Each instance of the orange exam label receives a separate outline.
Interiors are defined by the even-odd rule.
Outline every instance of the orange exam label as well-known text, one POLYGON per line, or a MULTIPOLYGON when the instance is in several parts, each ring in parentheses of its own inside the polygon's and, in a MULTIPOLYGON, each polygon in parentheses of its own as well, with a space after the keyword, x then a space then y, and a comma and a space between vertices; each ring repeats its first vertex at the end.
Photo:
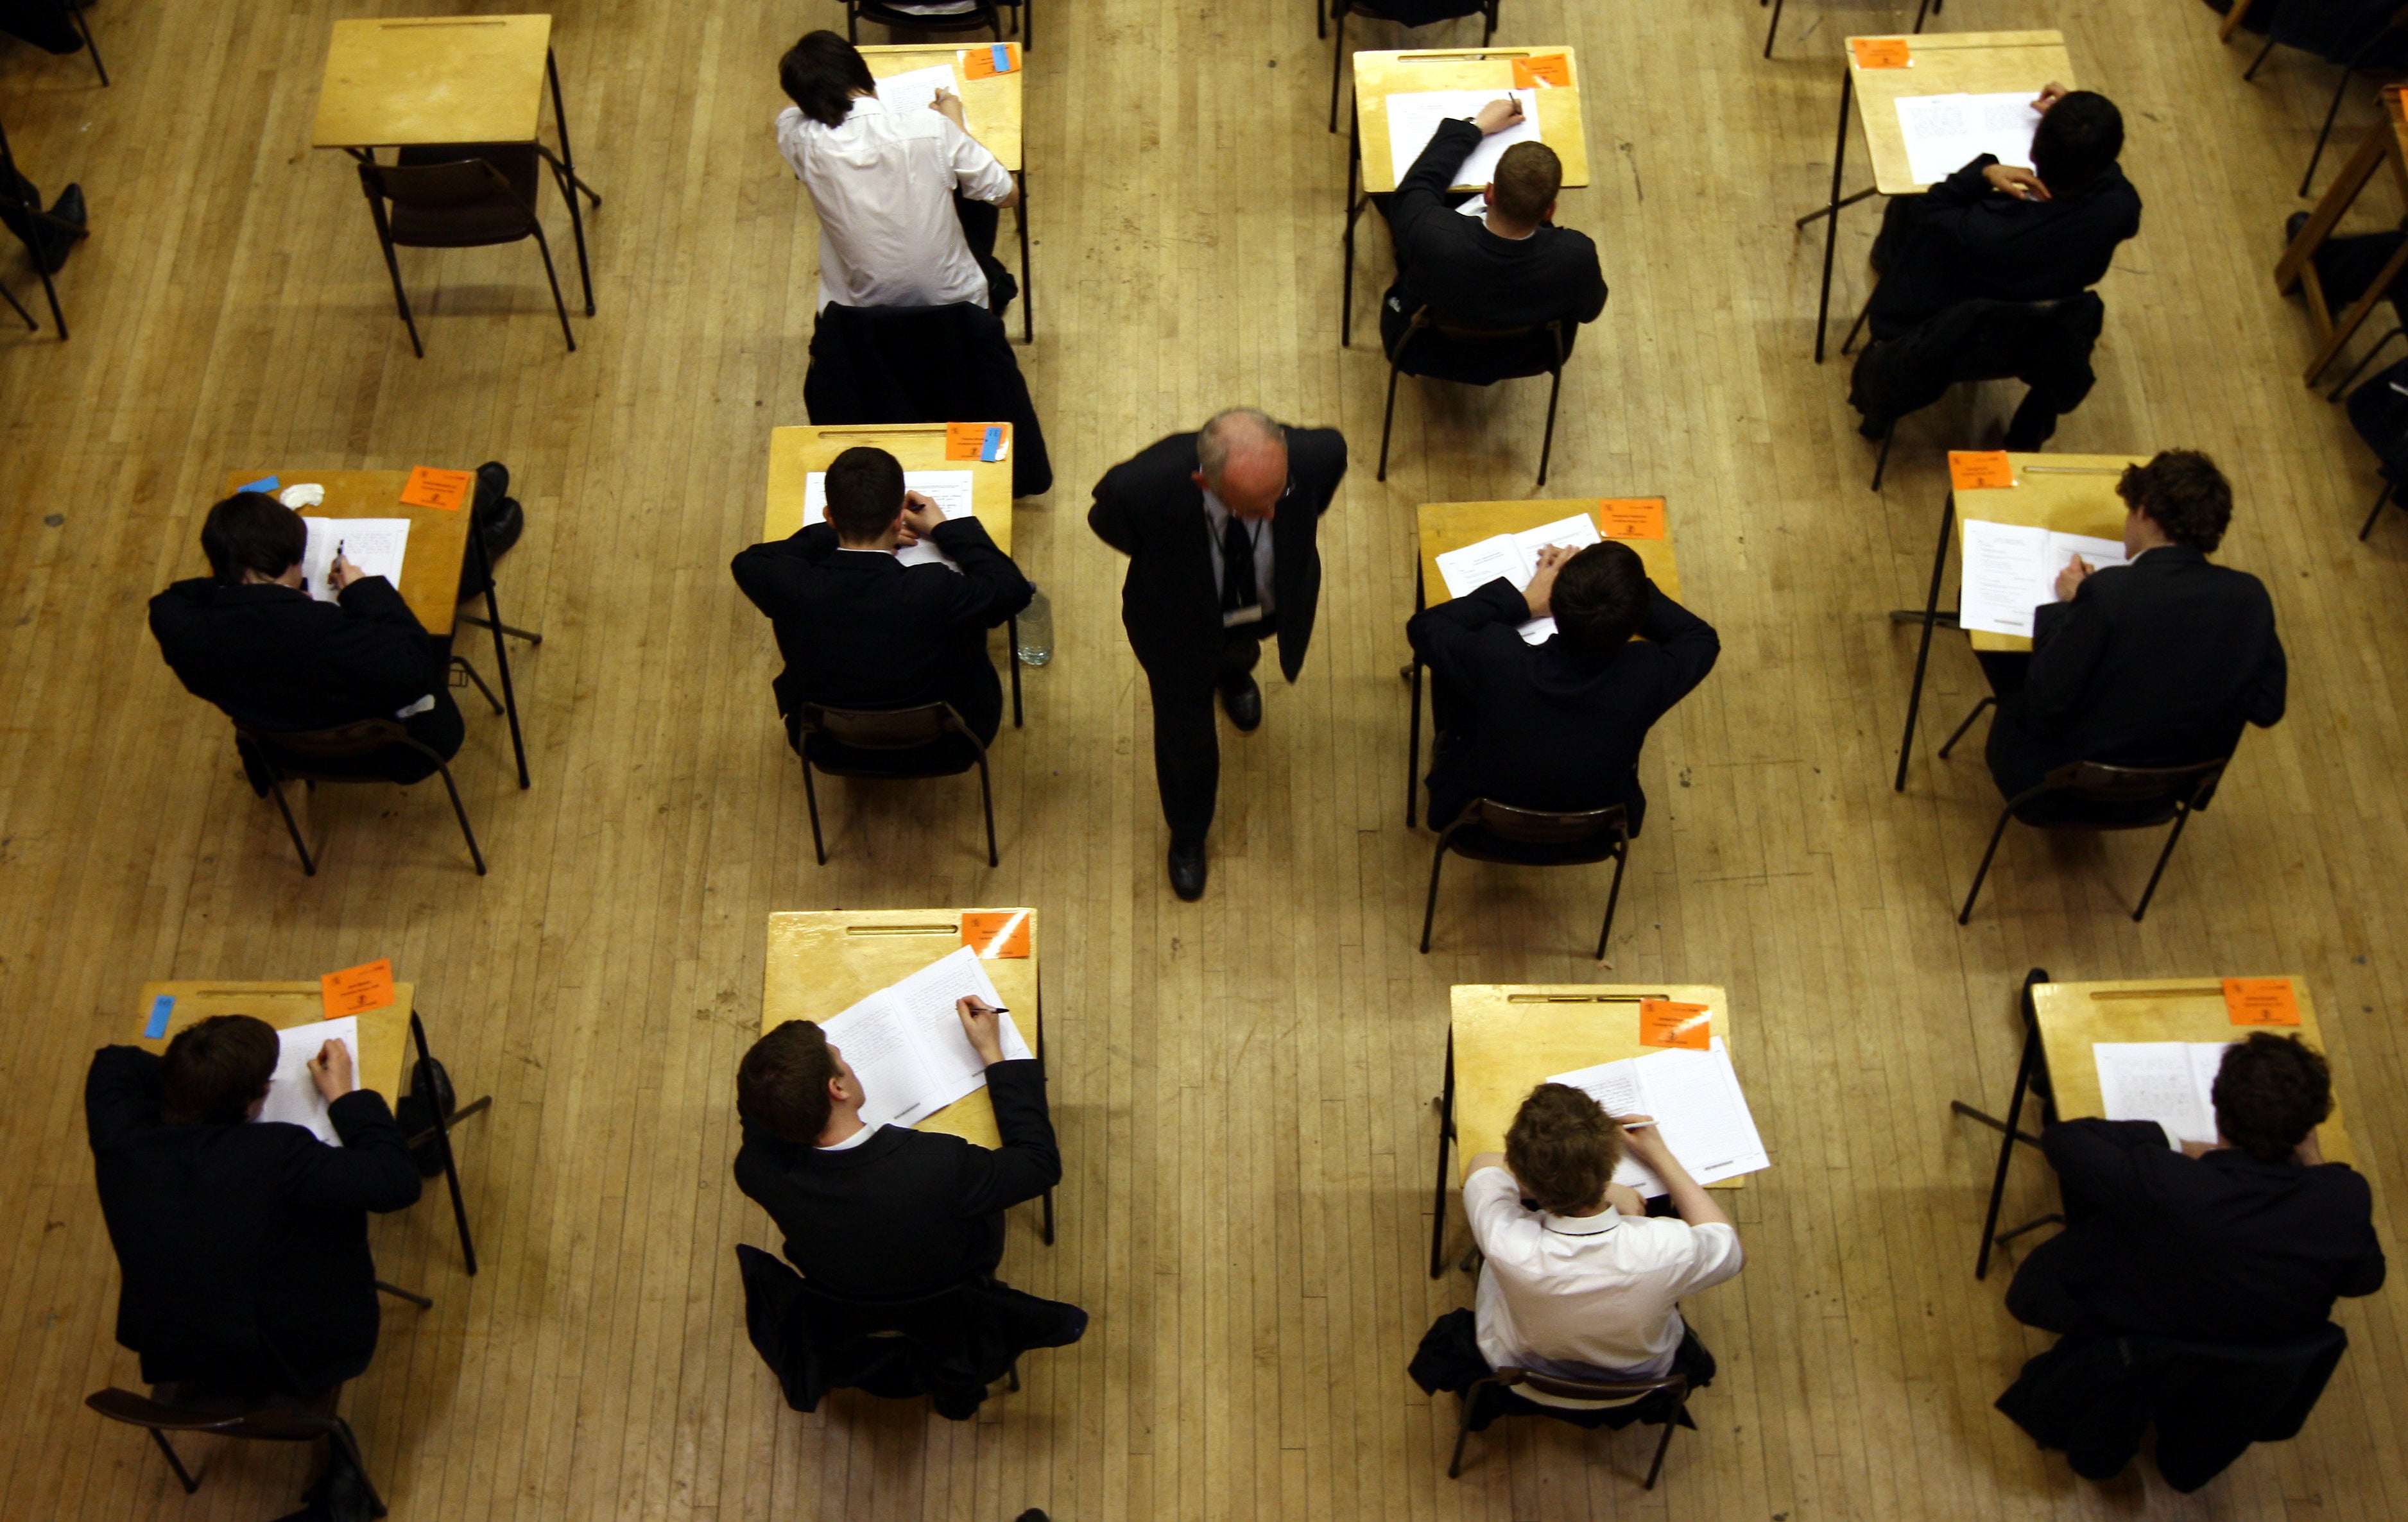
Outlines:
POLYGON ((333 1019, 389 1006, 395 1003, 396 995, 390 959, 380 960, 321 976, 323 1018, 333 1019))
POLYGON ((981 458, 989 424, 968 422, 948 422, 946 426, 945 458, 950 461, 974 461, 981 458))
POLYGON ((2298 1027, 2302 1022, 2289 978, 2228 978, 2221 981, 2231 1025, 2298 1027))
POLYGON ((1666 536, 1664 498, 1604 499, 1598 503, 1598 519, 1604 535, 1609 538, 1627 539, 1662 539, 1666 536))
POLYGON ((475 482, 471 472, 419 466, 412 469, 398 500, 405 505, 427 508, 457 511, 466 502, 475 482))
POLYGON ((1513 87, 1520 89, 1545 87, 1570 88, 1572 81, 1568 55, 1558 53, 1512 60, 1513 87))
POLYGON ((963 941, 982 959, 1025 959, 1030 956, 1030 911, 1023 910, 964 913, 962 917, 963 941))
POLYGON ((1655 1046, 1708 1049, 1710 1043, 1709 1005, 1657 1000, 1641 1000, 1640 1013, 1641 1044, 1655 1046))
POLYGON ((1019 45, 1015 43, 1000 44, 1006 50, 1007 67, 999 70, 996 65, 993 44, 968 49, 963 63, 964 76, 970 80, 992 78, 999 73, 1016 72, 1021 66, 1019 45))
POLYGON ((1912 61, 1909 41, 1899 37, 1856 37, 1850 40, 1857 65, 1864 69, 1903 68, 1911 65, 1912 61))
POLYGON ((2015 485, 2009 456, 2004 451, 1950 451, 1948 459, 1952 486, 1958 491, 2008 489, 2015 485))

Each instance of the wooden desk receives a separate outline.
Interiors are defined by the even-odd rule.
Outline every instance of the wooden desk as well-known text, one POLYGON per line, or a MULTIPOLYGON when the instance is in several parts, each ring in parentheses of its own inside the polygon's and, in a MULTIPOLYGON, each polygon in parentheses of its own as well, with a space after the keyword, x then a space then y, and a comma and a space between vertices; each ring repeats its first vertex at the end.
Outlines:
POLYGON ((352 149, 379 147, 533 142, 537 140, 550 50, 551 18, 548 14, 405 19, 358 19, 334 21, 311 146, 352 149))
MULTIPOLYGON (((1420 561, 1415 610, 1452 599, 1436 563, 1437 556, 1500 533, 1515 533, 1584 512, 1595 517, 1598 499, 1550 499, 1546 500, 1421 505, 1416 511, 1420 561)), ((1670 597, 1679 600, 1680 585, 1667 511, 1667 536, 1660 539, 1620 539, 1639 555, 1650 576, 1670 597)), ((1416 652, 1409 669, 1411 687, 1408 768, 1408 829, 1414 824, 1418 810, 1420 720, 1423 704, 1423 663, 1416 652)))
MULTIPOLYGON (((138 1034, 133 1045, 162 1055, 177 1033, 202 1019, 220 1015, 251 1015, 282 1031, 323 1021, 322 989, 316 980, 286 982, 220 980, 184 980, 144 983, 140 994, 137 1032, 147 1029, 155 999, 164 996, 174 999, 165 1032, 157 1039, 138 1034)), ((401 1097, 403 1067, 415 985, 396 982, 394 1004, 359 1016, 358 1087, 380 1093, 391 1106, 401 1097)))
POLYGON ((446 639, 453 633, 471 516, 469 508, 452 510, 410 506, 398 500, 409 475, 405 471, 254 471, 232 473, 224 480, 224 492, 229 496, 250 482, 278 477, 280 490, 302 484, 319 484, 326 491, 322 505, 299 510, 306 516, 333 519, 401 518, 410 522, 399 591, 428 633, 446 639))
POLYGON ((1824 359, 1838 212, 1870 196, 1920 193, 1927 186, 1914 178, 1894 104, 1900 97, 1962 92, 1989 93, 2029 89, 2035 96, 2051 80, 2078 88, 2061 32, 2042 31, 1888 36, 1880 39, 1906 42, 1913 64, 1903 68, 1866 69, 1857 63, 1852 37, 1843 40, 1843 82, 1828 205, 1797 220, 1799 229, 1817 218, 1828 218, 1814 352, 1818 364, 1824 359), (1842 199, 1842 189, 1852 100, 1861 107, 1858 117, 1874 169, 1875 185, 1842 199))
POLYGON ((1033 275, 1030 263, 1026 178, 1023 162, 1023 82, 1026 70, 1022 44, 1009 43, 1016 67, 1008 72, 970 80, 963 65, 968 48, 930 44, 863 46, 859 48, 875 79, 943 64, 953 69, 953 92, 963 102, 966 130, 1012 174, 1022 194, 1014 212, 1021 259, 1019 301, 1023 314, 1024 342, 1033 342, 1033 275))
MULTIPOLYGON (((765 1034, 788 1019, 825 1020, 961 946, 961 916, 968 912, 1022 912, 939 908, 866 911, 776 912, 769 914, 761 1031, 765 1034)), ((1029 908, 1029 957, 988 960, 983 966, 1033 1053, 1042 1054, 1038 912, 1029 908)), ((925 1118, 910 1129, 955 1135, 987 1148, 1000 1145, 990 1100, 983 1088, 925 1118)), ((1051 1239, 1049 1193, 1047 1238, 1051 1239)))
MULTIPOLYGON (((1923 625, 1893 788, 1903 789, 1933 629, 1955 624, 1955 616, 1940 614, 1939 600, 1953 528, 1961 557, 1962 533, 1958 519, 2043 527, 2052 531, 2108 539, 2121 539, 2128 509, 2114 490, 2126 467, 2147 463, 2149 455, 2008 454, 2016 483, 2011 488, 1957 491, 1953 486, 1945 499, 1926 607, 1919 615, 1910 610, 1891 613, 1892 622, 1919 622, 1923 625)), ((1969 631, 1972 649, 1986 652, 2028 651, 2033 647, 2028 637, 1969 631)))
MULTIPOLYGON (((1440 1275, 1448 1195, 1460 1183, 1449 1165, 1449 1146, 1458 1142, 1461 1159, 1503 1149, 1506 1131, 1529 1090, 1552 1075, 1661 1050, 1639 1041, 1639 1001, 1665 999, 1708 1005, 1713 1033, 1731 1045, 1726 990, 1711 985, 1658 985, 1455 986, 1451 990, 1451 1013, 1434 1200, 1430 1276, 1440 1275)), ((1707 1187, 1719 1189, 1742 1188, 1742 1176, 1707 1187)))
MULTIPOLYGON (((999 549, 1010 553, 1012 521, 1011 462, 946 460, 943 423, 873 425, 793 425, 771 430, 763 541, 788 538, 801 528, 808 475, 824 471, 845 449, 858 446, 881 448, 895 456, 906 471, 968 470, 972 475, 973 511, 999 549)), ((1010 441, 1011 424, 1001 423, 1010 441)))
POLYGON ((2408 267, 2408 242, 2393 254, 2362 294, 2338 320, 2332 317, 2312 259, 2378 170, 2387 164, 2404 200, 2408 198, 2408 94, 2396 83, 2381 89, 2385 118, 2368 134, 2278 261, 2275 277, 2279 292, 2286 293, 2301 285, 2319 345, 2302 378, 2312 386, 2391 288, 2394 280, 2408 267))

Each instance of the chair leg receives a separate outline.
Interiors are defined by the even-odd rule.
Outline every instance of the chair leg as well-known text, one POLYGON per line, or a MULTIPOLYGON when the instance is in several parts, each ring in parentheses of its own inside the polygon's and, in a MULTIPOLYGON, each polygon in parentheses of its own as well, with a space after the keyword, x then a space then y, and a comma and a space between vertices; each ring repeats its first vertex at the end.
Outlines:
POLYGON ((1049 1188, 1042 1196, 1042 1229, 1041 1241, 1049 1247, 1054 1245, 1055 1239, 1054 1191, 1049 1188))
POLYGON ((1007 1368, 1007 1388, 1009 1392, 1017 1393, 1022 1389, 1016 1360, 1007 1368))
POLYGON ((1618 904, 1618 897, 1627 863, 1628 841, 1626 836, 1615 857, 1615 867, 1607 907, 1594 960, 1601 962, 1605 960, 1610 939, 1610 933, 1618 904))
POLYGON ((1475 1382, 1461 1397, 1461 1412, 1456 1441, 1448 1469, 1449 1479, 1459 1478, 1464 1451, 1470 1430, 1477 1403, 1490 1387, 1486 1380, 1475 1382))
POLYGON ((13 293, 7 290, 5 284, 0 284, 0 300, 4 300, 26 324, 29 332, 38 332, 38 323, 32 314, 13 293))
POLYGON ((1393 410, 1399 371, 1392 359, 1383 416, 1383 435, 1379 462, 1375 478, 1381 482, 1385 480, 1393 418, 1393 410))
POLYGON ((810 764, 806 756, 801 762, 806 788, 807 806, 812 832, 817 864, 824 865, 827 862, 810 764))
POLYGON ((287 802, 281 778, 271 778, 271 790, 288 831, 305 869, 305 875, 315 876, 315 863, 299 830, 287 802))
POLYGON ((1762 57, 1768 60, 1771 58, 1773 46, 1781 17, 1784 0, 1774 0, 1770 21, 1762 57))
POLYGON ((573 353, 577 347, 552 261, 549 251, 548 241, 538 225, 536 229, 536 236, 568 350, 573 353))
POLYGON ((1915 19, 1911 30, 1913 34, 1919 34, 1928 13, 1931 8, 1930 0, 1920 0, 1915 19))
POLYGON ((2186 804, 2181 807, 2143 893, 2132 915, 2135 923, 2142 920, 2157 889, 2181 834, 2193 809, 2186 804))
POLYGON ((489 704, 493 712, 498 715, 504 711, 504 705, 469 661, 463 656, 453 656, 452 664, 467 676, 473 684, 489 704))
POLYGON ((1541 488, 1546 484, 1551 459, 1553 432, 1555 421, 1560 390, 1561 371, 1559 367, 1552 373, 1550 395, 1542 443, 1542 453, 1536 484, 1541 488))
POLYGON ((1337 129, 1339 106, 1345 55, 1344 38, 1345 7, 1340 5, 1334 19, 1335 35, 1331 78, 1328 131, 1334 135, 1337 129))
POLYGON ((988 865, 993 868, 1000 864, 996 846, 989 769, 982 753, 979 759, 979 773, 988 852, 988 865))
POLYGON ((2331 101, 2298 192, 2300 197, 2307 197, 2323 152, 2327 146, 2353 70, 2345 64, 2340 71, 2331 101))
POLYGON ((1961 926, 1967 924, 1980 889, 2008 824, 2013 816, 2011 806, 2002 810, 1971 885, 1966 901, 1956 922, 1961 926))
POLYGON ((1488 0, 1484 14, 1484 39, 1483 48, 1492 45, 1498 19, 1499 0, 1488 0))
POLYGON ((89 52, 102 86, 107 88, 110 82, 97 47, 96 40, 86 17, 81 0, 69 0, 65 7, 75 28, 89 52))
POLYGON ((1843 356, 1850 354, 1854 343, 1869 319, 1870 295, 1869 294, 1839 351, 1843 356))
POLYGON ((486 875, 488 870, 447 763, 438 763, 438 771, 444 782, 457 818, 471 854, 478 875, 486 875))
POLYGON ((2375 501, 2373 506, 2364 523, 2358 537, 2362 543, 2368 538, 2385 505, 2391 500, 2394 488, 2386 482, 2375 501))
POLYGON ((2258 70, 2275 46, 2275 40, 2270 30, 2266 42, 2244 72, 2243 77, 2244 82, 2253 80, 2258 70))
POLYGON ((388 1509, 369 1477, 364 1456, 353 1432, 347 1421, 338 1415, 334 1417, 330 1439, 341 1451, 353 1469, 368 1500, 372 1515, 377 1517, 388 1515, 388 1509))
POLYGON ((1894 419, 1885 431, 1881 448, 1870 489, 1876 493, 1880 491, 1894 437, 1896 423, 1894 419))
POLYGON ((1985 710, 1994 705, 1997 701, 1996 696, 1985 694, 1939 749, 1938 758, 1943 760, 1948 758, 1955 745, 1969 730, 1985 710))
POLYGON ((1018 656, 1017 620, 1015 616, 1007 619, 1007 633, 1009 647, 1008 662, 1010 666, 1012 704, 1012 722, 1015 729, 1024 728, 1021 662, 1018 656))
POLYGON ((1684 1407, 1684 1400, 1681 1405, 1677 1405, 1663 1423, 1663 1430, 1642 1488, 1652 1490, 1656 1486, 1662 1471, 1670 1442, 1677 1426, 1677 1416, 1684 1407))
POLYGON ((164 1433, 154 1428, 148 1430, 150 1436, 169 1463, 186 1494, 195 1493, 199 1486, 199 1481, 188 1472, 179 1455, 164 1433))
POLYGON ((1446 838, 1441 834, 1435 853, 1426 905, 1426 915, 1419 946, 1420 953, 1426 954, 1429 947, 1440 875, 1447 849, 1446 838))
MULTIPOLYGON (((454 1124, 490 1107, 490 1097, 478 1100, 448 1116, 438 1112, 434 1115, 434 1128, 438 1136, 451 1202, 464 1254, 465 1270, 471 1277, 477 1274, 479 1267, 452 1137, 454 1124)), ((410 1017, 410 1031, 419 1061, 432 1061, 423 1022, 414 1010, 410 1017)))
POLYGON ((430 1299, 380 1279, 373 1282, 376 1290, 404 1301, 422 1309, 431 1309, 434 1302, 430 1299))
POLYGON ((363 183, 371 208, 372 218, 392 283, 398 311, 408 333, 415 356, 423 359, 423 348, 406 293, 389 228, 378 192, 363 183))

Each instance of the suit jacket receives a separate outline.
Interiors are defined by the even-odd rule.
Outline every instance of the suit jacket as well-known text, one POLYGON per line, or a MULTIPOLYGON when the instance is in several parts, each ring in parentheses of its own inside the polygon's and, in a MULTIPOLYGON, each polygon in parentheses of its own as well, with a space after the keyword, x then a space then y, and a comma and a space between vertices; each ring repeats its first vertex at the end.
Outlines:
POLYGON ((2311 1333, 2328 1319, 2335 1297, 2372 1294, 2385 1281, 2386 1262, 2372 1228, 2371 1190, 2365 1179, 2344 1164, 2263 1163, 2236 1149, 2217 1149, 2196 1160, 2172 1149, 2155 1122, 2086 1119, 2051 1126, 2042 1143, 2058 1174, 2070 1225, 2026 1258, 2008 1294, 2007 1308, 2022 1321, 2063 1333, 2143 1334, 2202 1341, 2262 1342, 2311 1333))
POLYGON ((1636 834, 1646 803, 1634 771, 1649 727, 1703 679, 1718 659, 1719 640, 1713 628, 1648 583, 1648 606, 1640 635, 1601 663, 1575 652, 1560 633, 1535 647, 1523 641, 1516 627, 1530 617, 1526 598, 1501 576, 1469 594, 1427 609, 1412 619, 1407 633, 1416 653, 1473 711, 1468 733, 1454 735, 1429 774, 1431 824, 1443 827, 1475 796, 1526 808, 1569 812, 1626 804, 1636 834))
POLYGON ((1444 121, 1398 186, 1387 213, 1400 269, 1390 296, 1399 300, 1405 317, 1426 303, 1440 314, 1475 325, 1507 327, 1567 318, 1584 324, 1598 317, 1609 296, 1595 245, 1584 233, 1547 224, 1523 241, 1499 237, 1478 220, 1457 213, 1448 192, 1461 165, 1484 138, 1480 129, 1468 120, 1444 121))
POLYGON ((2231 754, 2245 722, 2271 728, 2285 713, 2286 668, 2267 590, 2253 575, 2211 563, 2201 550, 2172 544, 2149 550, 2129 566, 2104 568, 2085 579, 2071 602, 2042 605, 2035 612, 2033 654, 2024 688, 2001 700, 1987 743, 1986 757, 2000 789, 2010 797, 2036 784, 2053 768, 2080 759, 2144 766, 2180 764, 2231 754))
POLYGON ((397 710, 443 689, 448 658, 393 586, 380 576, 353 581, 334 604, 316 602, 302 590, 271 584, 229 585, 208 577, 179 581, 150 600, 150 623, 164 656, 189 690, 218 706, 236 720, 268 732, 330 729, 368 718, 392 718, 397 710))
MULTIPOLYGON (((1154 679, 1207 688, 1219 671, 1224 636, 1212 567, 1219 551, 1204 511, 1202 489, 1191 478, 1197 466, 1195 433, 1169 435, 1111 469, 1096 487, 1087 522, 1099 538, 1130 557, 1122 597, 1124 624, 1137 657, 1154 679)), ((1272 519, 1274 617, 1282 673, 1292 683, 1301 670, 1312 630, 1322 573, 1315 533, 1347 469, 1346 444, 1338 431, 1286 428, 1291 483, 1272 519)))
POLYGON ((2052 300, 2075 295, 2104 277, 2117 245, 2139 232, 2142 200, 2118 165, 2111 165, 2086 186, 2047 201, 2021 200, 1991 190, 1982 173, 1998 159, 1985 153, 1910 202, 1902 214, 1910 220, 1895 249, 1886 251, 1883 274, 1868 307, 1875 338, 1894 337, 1948 307, 1973 298, 2018 302, 2052 300))
POLYGON ((287 1124, 167 1125, 161 1122, 161 1059, 137 1047, 108 1046, 97 1051, 86 1082, 87 1122, 101 1204, 122 1276, 116 1336, 139 1356, 146 1383, 265 1384, 296 1395, 313 1393, 364 1373, 375 1349, 380 1316, 365 1213, 402 1210, 418 1200, 422 1181, 383 1098, 361 1089, 334 1102, 328 1112, 343 1146, 327 1146, 302 1127, 287 1124))
POLYGON ((885 1126, 859 1146, 836 1152, 785 1140, 748 1119, 734 1173, 740 1189, 770 1214, 785 1235, 784 1254, 811 1283, 839 1295, 894 1299, 932 1292, 991 1274, 1001 1259, 1004 1209, 1041 1194, 1059 1180, 1061 1169, 1038 1060, 1003 1061, 986 1068, 987 1083, 1002 1145, 994 1151, 948 1135, 885 1126))
POLYGON ((959 575, 939 564, 904 565, 890 555, 841 550, 831 524, 810 524, 784 541, 756 545, 736 555, 730 569, 739 588, 771 621, 785 666, 772 683, 781 714, 792 714, 808 703, 882 710, 947 701, 990 740, 1001 707, 999 681, 986 649, 985 633, 1027 606, 1035 590, 974 517, 939 524, 930 538, 961 567, 959 575))

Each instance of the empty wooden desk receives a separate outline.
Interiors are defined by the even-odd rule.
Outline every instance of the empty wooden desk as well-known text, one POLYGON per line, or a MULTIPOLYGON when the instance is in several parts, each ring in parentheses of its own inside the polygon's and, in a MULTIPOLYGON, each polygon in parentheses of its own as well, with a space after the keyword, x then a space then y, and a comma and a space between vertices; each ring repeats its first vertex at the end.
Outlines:
POLYGON ((2035 97, 2049 81, 2077 88, 2061 33, 2050 30, 1847 38, 1830 192, 1826 206, 1796 220, 1800 230, 1818 218, 1828 218, 1814 350, 1816 363, 1823 362, 1835 249, 1837 214, 1842 209, 1877 193, 1888 196, 1920 193, 1928 184, 1914 178, 1895 104, 1899 98, 1956 93, 1992 93, 2028 89, 2035 97), (1841 194, 1852 101, 1856 103, 1875 176, 1875 185, 1843 199, 1841 194), (1911 62, 1907 66, 1866 68, 1853 45, 1859 40, 1905 44, 1911 62))
POLYGON ((2376 172, 2387 163, 2403 197, 2408 199, 2408 92, 2396 84, 2382 88, 2383 120, 2368 134, 2278 261, 2275 276, 2280 293, 2301 287, 2319 345, 2302 378, 2312 386, 2408 266, 2408 240, 2392 253, 2360 296, 2337 319, 2332 317, 2313 260, 2376 172))
POLYGON ((860 46, 859 50, 875 79, 931 67, 948 66, 953 75, 953 92, 963 103, 966 131, 1012 174, 1021 194, 1014 215, 1022 262, 1020 275, 1025 342, 1033 341, 1033 275, 1031 271, 1023 140, 1025 57, 1020 44, 1005 43, 959 47, 931 44, 860 46), (1012 67, 1006 71, 971 78, 966 66, 970 54, 998 46, 1008 50, 1012 67))
MULTIPOLYGON (((1534 986, 1463 985, 1451 988, 1451 1015, 1440 1116, 1429 1269, 1431 1278, 1440 1275, 1448 1196, 1457 1182, 1449 1166, 1451 1146, 1463 1159, 1503 1150, 1506 1132, 1528 1091, 1555 1074, 1664 1050, 1640 1040, 1640 1006, 1642 1000, 1668 1000, 1707 1006, 1713 1033, 1731 1046, 1726 990, 1715 986, 1658 984, 1534 986)), ((1717 1189, 1743 1188, 1743 1175, 1708 1186, 1717 1189)))

